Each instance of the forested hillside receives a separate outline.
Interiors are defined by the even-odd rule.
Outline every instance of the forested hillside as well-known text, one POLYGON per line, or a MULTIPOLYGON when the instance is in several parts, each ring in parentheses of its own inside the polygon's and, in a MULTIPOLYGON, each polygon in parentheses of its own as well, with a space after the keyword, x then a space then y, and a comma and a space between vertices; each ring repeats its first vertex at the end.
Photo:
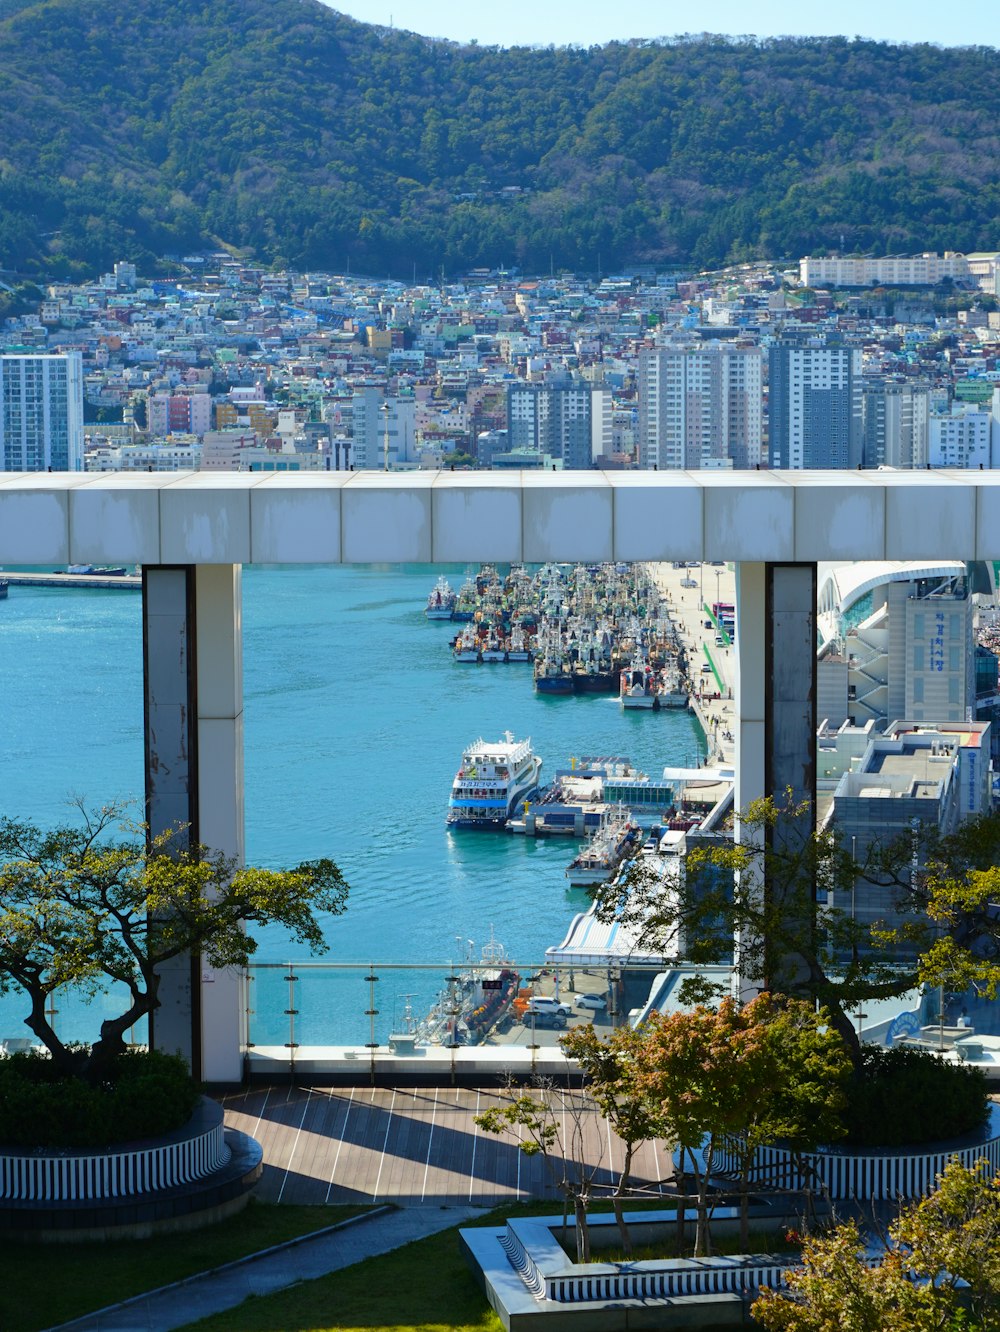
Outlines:
POLYGON ((124 256, 148 266, 155 257, 221 241, 267 261, 404 276, 507 263, 529 270, 610 268, 639 261, 709 265, 744 257, 780 257, 839 247, 880 251, 1000 248, 1000 53, 991 48, 943 49, 830 39, 741 42, 710 38, 577 49, 499 49, 457 45, 359 24, 311 0, 0 0, 0 268, 81 276, 124 256))

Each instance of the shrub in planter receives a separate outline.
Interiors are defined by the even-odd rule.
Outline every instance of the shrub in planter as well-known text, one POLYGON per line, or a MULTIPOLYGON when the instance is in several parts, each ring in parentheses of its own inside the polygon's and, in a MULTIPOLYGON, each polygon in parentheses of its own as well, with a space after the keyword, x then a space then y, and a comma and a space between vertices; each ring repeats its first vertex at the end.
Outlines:
POLYGON ((845 1112, 846 1146, 893 1147, 958 1137, 982 1127, 988 1112, 985 1074, 975 1068, 944 1063, 929 1051, 898 1046, 888 1048, 865 1046, 861 1066, 847 1087, 848 1105, 845 1112))
POLYGON ((97 1085, 59 1074, 49 1057, 33 1053, 19 1054, 0 1060, 0 1145, 39 1148, 104 1148, 113 1144, 167 1133, 186 1124, 199 1100, 199 1091, 182 1059, 154 1051, 129 1051, 113 1060, 108 1077, 97 1085))

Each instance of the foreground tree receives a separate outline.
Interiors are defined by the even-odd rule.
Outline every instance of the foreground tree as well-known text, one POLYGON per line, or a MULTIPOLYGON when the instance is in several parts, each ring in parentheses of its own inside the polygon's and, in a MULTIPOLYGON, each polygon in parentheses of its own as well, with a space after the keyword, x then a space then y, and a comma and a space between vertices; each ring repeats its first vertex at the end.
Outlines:
POLYGON ((906 1208, 890 1229, 883 1255, 865 1241, 856 1223, 846 1223, 825 1237, 808 1239, 803 1246, 803 1267, 788 1272, 788 1293, 764 1291, 751 1310, 755 1320, 769 1332, 830 1332, 841 1327, 856 1332, 949 1332, 966 1327, 994 1331, 1000 1327, 1000 1177, 990 1179, 984 1161, 971 1171, 954 1160, 939 1178, 932 1196, 906 1208))
POLYGON ((1000 987, 1000 920, 993 906, 1000 898, 1000 815, 969 821, 947 838, 923 830, 885 844, 875 843, 857 860, 841 845, 834 831, 813 829, 806 809, 768 799, 755 802, 739 816, 742 842, 692 849, 681 878, 667 887, 642 857, 622 882, 602 887, 595 897, 600 918, 629 924, 645 947, 697 963, 725 963, 733 959, 735 943, 742 982, 801 998, 825 1008, 858 1068, 862 1049, 850 1014, 868 1001, 897 997, 925 982, 958 990, 973 983, 994 997, 1000 987), (872 925, 851 910, 852 891, 858 883, 880 889, 892 903, 885 918, 872 925))
POLYGON ((549 1080, 539 1079, 532 1094, 508 1082, 504 1095, 504 1103, 475 1116, 474 1121, 479 1128, 494 1135, 513 1134, 518 1140, 519 1149, 527 1156, 541 1155, 551 1178, 564 1203, 564 1231, 568 1207, 572 1207, 574 1215, 577 1262, 590 1262, 590 1236, 587 1217, 595 1179, 602 1166, 601 1157, 588 1161, 584 1146, 584 1132, 589 1109, 582 1097, 559 1089, 549 1080))
POLYGON ((606 1040, 601 1040, 592 1023, 573 1029, 559 1039, 566 1055, 577 1061, 586 1079, 588 1092, 623 1145, 623 1164, 611 1199, 625 1255, 631 1256, 631 1239, 624 1217, 623 1202, 631 1190, 631 1169, 636 1148, 642 1143, 666 1134, 661 1108, 645 1095, 639 1077, 642 1068, 641 1051, 646 1036, 644 1030, 627 1026, 614 1030, 606 1040))
POLYGON ((0 820, 0 990, 23 989, 31 1005, 25 1023, 47 1049, 59 1071, 99 1082, 113 1059, 126 1050, 125 1035, 130 1027, 159 1008, 159 967, 181 954, 202 954, 214 968, 245 967, 258 946, 244 926, 278 923, 315 954, 327 948, 317 913, 339 914, 345 909, 348 887, 333 860, 321 859, 281 871, 239 866, 231 859, 203 847, 183 845, 178 834, 164 834, 146 841, 144 827, 126 820, 121 806, 109 806, 94 813, 81 809, 82 825, 43 830, 29 823, 0 820), (107 990, 115 981, 125 987, 129 1000, 120 1015, 102 1021, 99 1036, 88 1051, 65 1046, 45 1014, 49 998, 59 987, 72 986, 87 994, 107 990))
POLYGON ((643 1029, 635 1082, 656 1110, 666 1135, 678 1145, 682 1174, 689 1174, 695 1183, 697 1218, 695 1254, 709 1253, 710 1184, 723 1146, 738 1156, 741 1199, 741 1244, 748 1244, 748 1208, 750 1169, 756 1149, 781 1139, 803 1148, 842 1134, 839 1117, 845 1102, 842 1088, 851 1068, 844 1047, 822 1013, 816 1014, 807 1003, 762 995, 744 1007, 727 998, 715 1009, 699 1005, 692 1010, 652 1015, 643 1029))

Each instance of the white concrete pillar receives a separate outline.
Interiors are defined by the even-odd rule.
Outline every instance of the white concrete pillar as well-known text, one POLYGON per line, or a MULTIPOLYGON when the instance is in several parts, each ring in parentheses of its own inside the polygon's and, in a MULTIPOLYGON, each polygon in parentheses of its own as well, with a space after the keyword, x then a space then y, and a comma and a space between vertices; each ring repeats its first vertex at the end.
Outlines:
MULTIPOLYGON (((146 815, 151 834, 187 825, 192 840, 244 862, 243 714, 240 565, 185 565, 144 567, 144 658, 146 734, 146 815)), ((183 957, 161 970, 160 1007, 152 1017, 152 1041, 157 1048, 185 1055, 198 1079, 214 1083, 240 1082, 246 1041, 246 980, 242 974, 214 970, 183 957)))
MULTIPOLYGON (((196 565, 195 572, 198 827, 201 844, 245 863, 243 698, 241 565, 196 565)), ((219 971, 201 963, 201 1041, 202 1079, 212 1084, 241 1082, 246 1044, 247 977, 233 970, 219 971)))

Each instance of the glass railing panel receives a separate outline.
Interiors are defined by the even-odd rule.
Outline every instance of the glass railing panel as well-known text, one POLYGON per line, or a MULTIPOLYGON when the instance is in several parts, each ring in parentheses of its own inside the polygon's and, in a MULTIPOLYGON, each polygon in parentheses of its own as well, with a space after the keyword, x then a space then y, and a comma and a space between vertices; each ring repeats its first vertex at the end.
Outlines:
POLYGON ((346 964, 297 962, 255 963, 251 969, 249 1038, 252 1048, 280 1058, 282 1051, 349 1048, 403 1054, 415 1048, 493 1047, 500 1057, 504 1046, 555 1046, 566 1028, 590 1022, 605 1033, 645 1010, 654 994, 660 1003, 670 1003, 671 980, 657 966, 556 966, 546 963, 492 966, 473 962, 411 965, 398 963, 346 964))

